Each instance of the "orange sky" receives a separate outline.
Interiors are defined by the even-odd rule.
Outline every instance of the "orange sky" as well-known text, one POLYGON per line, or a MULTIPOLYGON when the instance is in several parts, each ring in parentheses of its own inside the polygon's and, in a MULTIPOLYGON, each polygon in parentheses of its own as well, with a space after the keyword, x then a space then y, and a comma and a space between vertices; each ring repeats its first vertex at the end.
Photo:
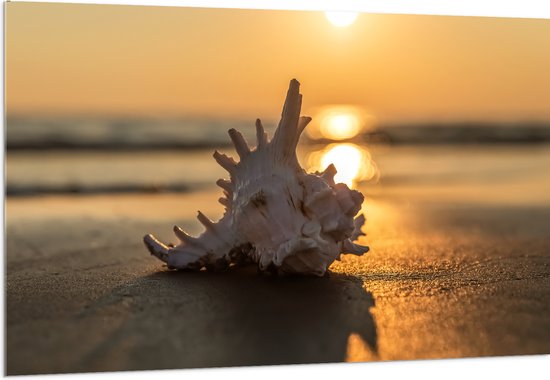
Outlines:
POLYGON ((304 112, 329 104, 355 104, 366 108, 380 120, 504 120, 529 119, 550 120, 550 20, 532 20, 400 15, 381 15, 361 14, 354 24, 346 28, 337 28, 329 23, 321 12, 275 11, 66 4, 8 3, 6 7, 6 97, 8 114, 65 114, 175 116, 180 115, 197 115, 277 118, 289 80, 295 76, 301 83, 304 96, 304 112))

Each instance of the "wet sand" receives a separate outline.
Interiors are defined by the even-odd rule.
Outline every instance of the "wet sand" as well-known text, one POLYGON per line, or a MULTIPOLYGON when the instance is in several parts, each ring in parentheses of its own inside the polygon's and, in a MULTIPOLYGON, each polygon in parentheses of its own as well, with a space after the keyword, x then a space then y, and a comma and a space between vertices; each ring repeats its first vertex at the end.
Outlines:
POLYGON ((221 273, 193 273, 168 271, 161 262, 150 256, 140 241, 144 233, 153 233, 168 241, 175 241, 170 229, 174 222, 196 234, 201 230, 193 216, 198 208, 214 219, 221 214, 221 206, 213 202, 219 194, 215 191, 178 195, 59 196, 7 198, 7 322, 6 337, 7 375, 71 372, 210 367, 275 364, 422 359, 550 353, 550 204, 543 193, 515 203, 489 188, 461 196, 460 191, 413 192, 388 188, 370 192, 366 204, 368 236, 360 242, 371 245, 371 252, 361 258, 348 257, 332 266, 330 275, 323 278, 279 278, 257 274, 253 267, 221 273), (395 194, 414 194, 402 198, 395 194))

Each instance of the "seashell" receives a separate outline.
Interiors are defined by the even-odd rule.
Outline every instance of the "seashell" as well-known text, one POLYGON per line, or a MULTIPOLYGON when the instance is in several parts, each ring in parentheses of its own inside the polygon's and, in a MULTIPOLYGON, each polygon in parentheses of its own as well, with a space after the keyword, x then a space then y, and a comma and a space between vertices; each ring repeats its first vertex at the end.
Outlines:
POLYGON ((352 243, 360 236, 365 219, 363 215, 354 218, 361 208, 364 198, 360 192, 349 189, 347 185, 334 182, 335 168, 332 164, 324 171, 309 174, 298 164, 296 149, 301 133, 312 118, 300 116, 302 96, 299 92, 299 82, 293 78, 290 83, 279 124, 270 142, 260 120, 256 121, 257 146, 254 150, 250 148, 241 134, 234 129, 229 129, 229 135, 240 158, 239 162, 216 151, 213 158, 229 173, 229 180, 221 179, 216 182, 223 190, 224 196, 219 201, 225 208, 225 213, 219 221, 213 222, 199 211, 197 218, 206 229, 199 237, 192 237, 175 225, 174 231, 180 242, 177 246, 168 246, 149 234, 144 237, 144 242, 151 254, 167 264, 169 269, 220 270, 237 263, 250 262, 256 263, 260 270, 291 274, 324 275, 329 265, 343 254, 361 255, 368 251, 368 247, 352 243))

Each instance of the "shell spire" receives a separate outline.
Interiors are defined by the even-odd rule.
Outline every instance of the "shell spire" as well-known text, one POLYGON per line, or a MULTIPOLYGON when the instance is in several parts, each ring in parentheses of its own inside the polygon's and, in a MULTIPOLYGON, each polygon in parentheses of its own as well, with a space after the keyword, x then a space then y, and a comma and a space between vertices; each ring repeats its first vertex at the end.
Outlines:
POLYGON ((300 117, 302 101, 302 96, 299 92, 300 83, 295 79, 291 79, 279 124, 271 142, 273 154, 276 160, 280 160, 293 166, 299 167, 296 154, 296 149, 300 136, 307 124, 311 121, 311 117, 300 117))
POLYGON ((234 129, 227 131, 239 157, 239 162, 215 150, 213 157, 229 174, 229 179, 219 179, 216 183, 224 192, 219 201, 225 208, 225 215, 215 223, 199 211, 196 219, 206 228, 198 237, 192 237, 175 225, 174 232, 180 242, 176 247, 163 243, 151 235, 145 235, 144 242, 151 254, 167 264, 170 269, 202 269, 217 270, 224 269, 235 263, 254 262, 263 270, 322 276, 332 262, 345 253, 360 255, 368 251, 368 247, 352 242, 364 234, 361 230, 366 218, 362 215, 355 217, 361 208, 364 198, 362 194, 334 181, 336 170, 331 164, 321 173, 308 174, 300 166, 295 152, 301 135, 311 118, 301 115, 302 96, 299 91, 300 83, 295 79, 291 79, 278 126, 270 142, 260 119, 256 120, 256 148, 252 149, 240 132, 234 129))

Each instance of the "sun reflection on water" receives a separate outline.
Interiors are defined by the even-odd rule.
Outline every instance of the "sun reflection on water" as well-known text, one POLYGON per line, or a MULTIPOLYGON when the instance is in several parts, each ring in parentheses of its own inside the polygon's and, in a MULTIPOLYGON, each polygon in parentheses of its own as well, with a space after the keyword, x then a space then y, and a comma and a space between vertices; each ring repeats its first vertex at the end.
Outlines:
POLYGON ((370 127, 373 121, 373 117, 360 107, 349 105, 334 105, 325 107, 313 111, 313 123, 307 128, 307 133, 309 137, 315 140, 319 139, 340 140, 350 139, 363 132, 370 127))
POLYGON ((309 153, 307 160, 310 171, 324 171, 331 163, 336 167, 337 173, 335 176, 335 182, 340 183, 344 183, 353 189, 358 182, 370 180, 378 176, 378 170, 368 150, 352 143, 335 143, 327 145, 324 149, 309 153))

